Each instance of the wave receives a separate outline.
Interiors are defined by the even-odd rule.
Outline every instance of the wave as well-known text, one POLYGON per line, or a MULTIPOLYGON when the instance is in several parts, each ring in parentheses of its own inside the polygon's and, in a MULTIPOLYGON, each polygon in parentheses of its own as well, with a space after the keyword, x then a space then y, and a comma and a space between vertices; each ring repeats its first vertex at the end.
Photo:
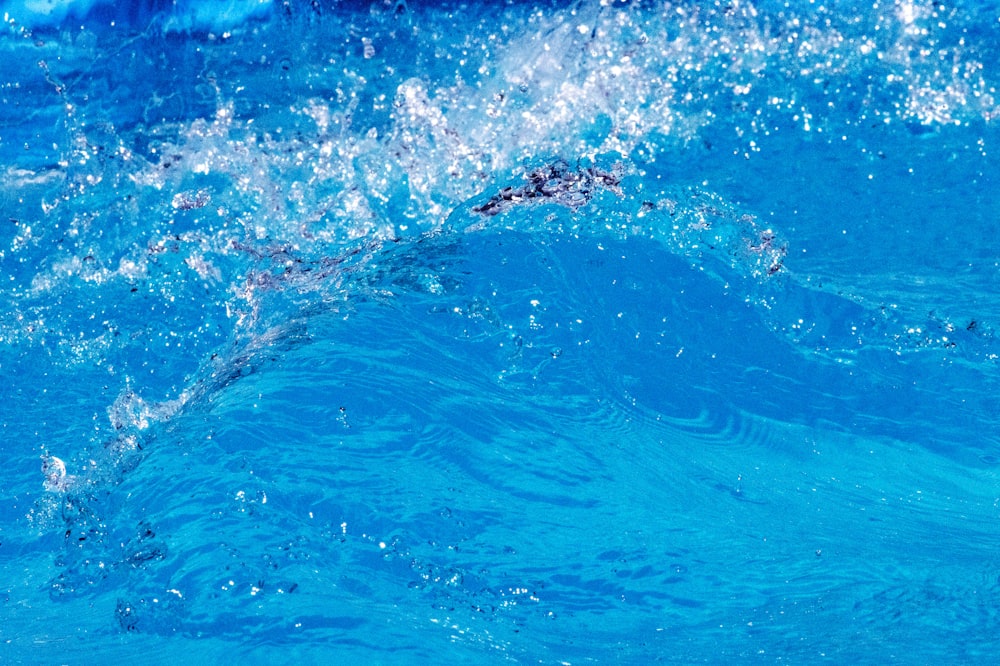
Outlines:
POLYGON ((990 264, 979 231, 994 209, 982 196, 959 199, 964 224, 941 212, 956 201, 919 185, 953 185, 940 164, 962 159, 983 188, 991 179, 995 26, 973 8, 901 3, 866 12, 821 9, 803 15, 783 6, 583 2, 565 11, 511 3, 468 21, 467 37, 445 49, 437 37, 454 31, 456 7, 333 12, 293 3, 287 13, 256 3, 241 17, 204 19, 188 5, 125 21, 118 31, 98 25, 111 9, 101 3, 56 5, 48 17, 7 21, 2 45, 31 100, 30 123, 13 122, 29 99, 7 107, 0 151, 13 156, 0 177, 5 217, 0 255, 0 366, 20 380, 5 387, 5 426, 24 434, 11 461, 14 495, 27 498, 33 535, 13 538, 21 553, 58 553, 45 591, 60 605, 97 608, 125 634, 213 636, 233 644, 251 628, 258 646, 355 643, 361 652, 385 642, 416 655, 468 647, 469 654, 573 656, 573 629, 601 638, 604 654, 624 654, 608 618, 625 606, 646 635, 694 636, 776 617, 821 613, 817 592, 864 599, 857 612, 877 617, 881 599, 908 606, 932 597, 990 618, 930 583, 916 594, 897 571, 861 575, 870 542, 900 548, 939 532, 959 496, 972 554, 989 560, 985 478, 1000 456, 986 415, 996 412, 995 314, 988 298, 941 296, 983 290, 990 264), (868 542, 845 546, 837 538, 860 514, 868 542), (973 479, 953 492, 933 471, 943 466, 973 479), (913 244, 940 263, 923 264, 897 250, 914 234, 913 244), (939 249, 967 246, 969 267, 957 269, 939 249), (78 34, 54 30, 66 16, 92 18, 78 34), (911 225, 909 200, 936 204, 911 225), (441 631, 421 647, 411 637, 431 624, 441 631), (851 507, 821 523, 815 507, 851 507), (838 553, 856 569, 823 568, 838 553), (793 593, 772 586, 777 579, 798 581, 793 593))

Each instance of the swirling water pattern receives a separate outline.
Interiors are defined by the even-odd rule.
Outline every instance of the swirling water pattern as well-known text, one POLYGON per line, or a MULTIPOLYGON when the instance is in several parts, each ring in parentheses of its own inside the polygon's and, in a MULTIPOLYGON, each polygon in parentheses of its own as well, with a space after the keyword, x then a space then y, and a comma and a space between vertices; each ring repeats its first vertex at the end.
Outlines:
POLYGON ((997 8, 982 4, 899 3, 795 10, 778 3, 616 3, 447 5, 278 3, 211 15, 185 4, 123 10, 101 2, 63 5, 49 17, 8 2, 1 48, 14 73, 3 83, 0 325, 4 472, 0 532, 4 661, 105 661, 137 655, 197 654, 204 661, 327 663, 331 656, 377 662, 838 661, 988 663, 997 646, 997 493, 995 275, 997 8))

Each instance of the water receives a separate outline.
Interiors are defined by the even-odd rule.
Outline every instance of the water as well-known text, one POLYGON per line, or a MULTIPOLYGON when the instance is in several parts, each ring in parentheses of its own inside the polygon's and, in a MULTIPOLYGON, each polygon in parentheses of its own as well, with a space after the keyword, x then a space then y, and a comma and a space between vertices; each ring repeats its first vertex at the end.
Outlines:
POLYGON ((997 394, 997 74, 1000 10, 994 3, 837 3, 799 8, 778 3, 362 3, 142 4, 124 9, 100 2, 4 4, 0 121, 0 448, 0 652, 5 663, 103 663, 115 658, 255 663, 732 662, 990 663, 996 651, 1000 589, 997 394))

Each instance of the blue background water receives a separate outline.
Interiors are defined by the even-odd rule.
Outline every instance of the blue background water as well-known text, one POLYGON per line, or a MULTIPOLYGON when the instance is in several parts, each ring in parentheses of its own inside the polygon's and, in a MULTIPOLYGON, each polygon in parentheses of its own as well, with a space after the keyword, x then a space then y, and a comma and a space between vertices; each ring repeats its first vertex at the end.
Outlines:
POLYGON ((990 663, 996 651, 1000 586, 997 408, 997 135, 1000 10, 994 3, 833 3, 799 8, 778 3, 253 3, 116 5, 102 2, 4 4, 0 90, 0 365, 0 660, 9 663, 89 663, 179 655, 205 662, 632 662, 819 661, 990 663))

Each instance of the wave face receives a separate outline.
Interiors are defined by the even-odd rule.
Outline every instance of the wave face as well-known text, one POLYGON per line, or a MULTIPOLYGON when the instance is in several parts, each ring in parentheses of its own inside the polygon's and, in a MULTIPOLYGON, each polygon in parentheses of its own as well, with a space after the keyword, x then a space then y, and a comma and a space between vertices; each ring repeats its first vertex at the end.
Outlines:
POLYGON ((0 123, 0 446, 6 465, 0 496, 0 609, 4 662, 92 661, 186 652, 216 661, 513 662, 777 661, 986 662, 994 653, 999 600, 997 538, 997 299, 999 8, 987 3, 838 4, 799 10, 786 4, 610 2, 435 4, 380 2, 225 4, 4 3, 0 123))

